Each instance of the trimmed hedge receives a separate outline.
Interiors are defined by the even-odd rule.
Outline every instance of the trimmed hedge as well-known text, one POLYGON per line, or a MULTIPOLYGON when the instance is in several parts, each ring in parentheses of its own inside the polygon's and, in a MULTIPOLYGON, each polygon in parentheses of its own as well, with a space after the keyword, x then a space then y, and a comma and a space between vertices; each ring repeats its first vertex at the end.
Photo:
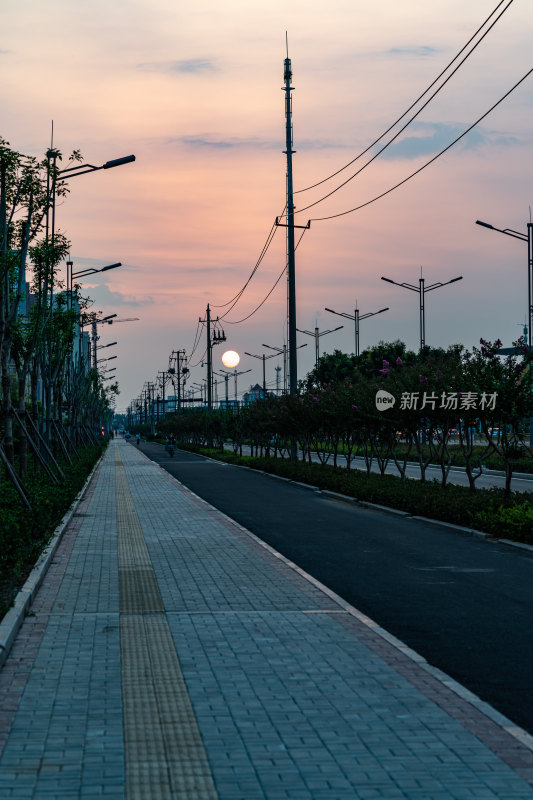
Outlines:
POLYGON ((52 536, 55 529, 71 505, 103 451, 105 445, 94 445, 80 450, 80 458, 72 465, 61 461, 61 466, 66 478, 59 486, 52 485, 44 473, 30 476, 25 482, 33 509, 29 511, 24 507, 16 490, 8 478, 3 476, 0 499, 0 620, 12 603, 14 597, 22 586, 42 551, 52 536))

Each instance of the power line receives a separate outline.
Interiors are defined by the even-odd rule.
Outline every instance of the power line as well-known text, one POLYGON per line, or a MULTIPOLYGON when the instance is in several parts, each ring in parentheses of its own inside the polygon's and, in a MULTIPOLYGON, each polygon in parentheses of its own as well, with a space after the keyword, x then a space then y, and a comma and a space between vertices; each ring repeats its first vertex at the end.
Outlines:
POLYGON ((207 347, 206 349, 201 357, 195 364, 191 364, 190 367, 190 368, 194 368, 201 364, 202 364, 207 353, 207 347))
MULTIPOLYGON (((303 189, 297 190, 293 193, 298 194, 316 188, 339 174, 361 158, 381 141, 423 98, 449 69, 471 43, 500 7, 507 0, 501 0, 496 7, 461 49, 425 90, 407 109, 399 118, 376 139, 352 160, 330 175, 322 180, 303 189)), ((493 23, 494 25, 514 0, 510 0, 507 6, 493 23)), ((466 57, 472 53, 475 49, 474 47, 466 57)), ((484 36, 489 32, 490 28, 485 32, 484 36)))
POLYGON ((387 195, 407 182, 421 172, 451 148, 483 120, 499 105, 522 83, 530 76, 533 71, 533 67, 499 100, 487 111, 446 147, 418 169, 407 177, 389 189, 370 200, 346 211, 320 218, 313 218, 312 222, 327 220, 349 214, 361 209, 373 203, 387 195))
MULTIPOLYGON (((189 358, 193 358, 192 357, 197 347, 200 340, 201 331, 200 326, 200 321, 201 323, 200 319, 198 322, 193 345, 192 349, 189 355, 189 358)), ((202 327, 203 329, 203 324, 202 327)))
POLYGON ((508 4, 485 32, 481 38, 465 56, 445 80, 418 110, 392 138, 382 147, 359 169, 347 179, 334 189, 318 200, 300 209, 295 213, 300 213, 322 202, 334 194, 359 175, 389 147, 422 112, 455 74, 479 45, 509 7, 514 0, 509 0, 508 4))
MULTIPOLYGON (((242 319, 233 321, 227 320, 225 321, 229 324, 239 324, 247 320, 252 316, 263 306, 266 301, 270 296, 287 270, 287 262, 282 271, 276 280, 274 284, 268 293, 261 302, 252 312, 242 319)), ((295 251, 302 240, 304 234, 307 228, 302 231, 302 233, 295 247, 295 251)))
MULTIPOLYGON (((253 269, 249 277, 239 292, 229 301, 224 304, 211 304, 213 308, 223 308, 231 304, 231 306, 220 319, 222 319, 229 313, 239 300, 255 274, 268 250, 277 230, 276 224, 274 223, 270 230, 265 243, 253 269)), ((282 215, 285 210, 285 206, 282 212, 282 215)))

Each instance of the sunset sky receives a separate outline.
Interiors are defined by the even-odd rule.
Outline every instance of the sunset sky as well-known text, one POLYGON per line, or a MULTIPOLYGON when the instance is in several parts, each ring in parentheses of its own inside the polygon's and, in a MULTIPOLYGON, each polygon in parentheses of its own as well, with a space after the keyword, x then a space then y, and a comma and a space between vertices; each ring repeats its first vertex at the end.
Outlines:
MULTIPOLYGON (((171 350, 192 348, 199 319, 210 302, 215 317, 246 282, 285 199, 283 63, 287 30, 293 71, 294 187, 300 191, 339 170, 381 135, 432 82, 497 5, 497 0, 381 0, 331 0, 326 4, 293 1, 197 0, 193 4, 166 0, 94 0, 84 4, 66 0, 21 0, 3 7, 0 43, 2 125, 0 133, 17 151, 40 156, 49 145, 53 119, 55 144, 66 157, 76 147, 91 165, 135 153, 136 163, 72 179, 69 197, 57 207, 57 225, 70 239, 74 270, 121 261, 125 266, 83 282, 98 311, 140 320, 102 327, 100 344, 117 340, 118 410, 123 410, 167 364, 171 350)), ((408 183, 360 211, 328 220, 318 221, 366 202, 406 178, 478 119, 531 69, 531 1, 515 0, 478 48, 394 145, 342 189, 298 216, 299 225, 313 219, 296 253, 298 328, 330 330, 343 321, 323 310, 325 306, 353 314, 356 303, 363 314, 389 305, 390 311, 361 323, 361 347, 400 337, 412 349, 419 347, 418 294, 380 281, 381 276, 417 284, 422 266, 428 284, 462 275, 463 281, 434 291, 426 296, 426 341, 430 345, 477 344, 481 336, 509 343, 520 335, 527 313, 527 248, 524 243, 474 225, 476 219, 525 232, 532 203, 532 75, 462 141, 408 183)), ((262 342, 282 347, 286 333, 286 283, 283 277, 265 304, 247 320, 236 325, 261 303, 282 271, 285 259, 285 233, 281 227, 249 287, 222 323, 229 348, 241 353, 240 369, 253 369, 238 381, 241 389, 261 380, 261 363, 243 352, 263 353, 262 342)), ((321 186, 295 195, 297 210, 323 197, 365 163, 361 160, 321 186)), ((354 352, 353 324, 347 320, 343 330, 321 337, 321 350, 354 352)), ((299 334, 299 378, 314 365, 314 342, 299 334)), ((206 371, 199 365, 191 370, 191 383, 203 380, 206 371)), ((190 362, 200 362, 205 349, 205 333, 190 362)), ((267 380, 273 382, 276 357, 267 362, 267 380)), ((225 348, 214 348, 215 370, 225 348)))

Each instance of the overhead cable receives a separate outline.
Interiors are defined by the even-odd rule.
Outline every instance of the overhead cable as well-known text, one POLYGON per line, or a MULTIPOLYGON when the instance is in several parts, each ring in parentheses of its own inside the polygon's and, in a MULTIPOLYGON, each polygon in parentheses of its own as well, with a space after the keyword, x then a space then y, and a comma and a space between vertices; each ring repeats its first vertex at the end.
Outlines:
MULTIPOLYGON (((249 277, 239 292, 229 301, 223 304, 212 304, 212 308, 224 308, 229 305, 232 304, 230 309, 226 312, 224 316, 234 307, 244 292, 255 274, 268 250, 277 230, 277 226, 274 222, 270 230, 265 243, 253 269, 249 277)), ((282 214, 283 214, 286 206, 285 205, 282 214)))
POLYGON ((474 51, 514 0, 509 0, 508 4, 479 40, 439 87, 435 91, 418 110, 389 141, 385 144, 361 167, 356 172, 335 188, 321 198, 300 209, 296 213, 300 213, 322 202, 334 194, 359 175, 389 147, 406 129, 420 114, 443 88, 474 51))
POLYGON ((197 347, 200 340, 201 331, 200 326, 201 320, 198 321, 193 346, 189 356, 191 359, 197 347))
POLYGON ((359 210, 375 202, 401 186, 417 175, 455 145, 459 141, 481 122, 515 90, 519 86, 530 76, 533 71, 533 67, 499 100, 487 111, 446 147, 427 162, 407 177, 384 192, 368 201, 348 210, 335 214, 319 218, 313 218, 312 222, 327 220, 346 215, 359 210))
MULTIPOLYGON (((478 35, 498 9, 507 0, 500 0, 496 7, 461 49, 418 98, 407 108, 405 112, 376 139, 353 159, 333 173, 327 177, 303 189, 295 190, 293 194, 299 194, 317 187, 338 175, 361 158, 373 148, 389 133, 393 130, 396 126, 426 95, 449 69, 478 35)), ((492 27, 495 23, 507 9, 514 0, 509 0, 508 4, 491 26, 492 27)), ((466 57, 474 51, 475 46, 466 57)), ((485 32, 484 36, 489 32, 490 28, 485 32)))
MULTIPOLYGON (((229 321, 231 320, 225 320, 229 324, 239 324, 247 320, 257 312, 261 308, 272 293, 285 273, 287 269, 287 263, 284 267, 274 284, 268 293, 257 307, 249 314, 243 318, 239 320, 229 321)), ((302 239, 304 234, 307 228, 302 231, 302 233, 298 241, 296 244, 295 249, 296 250, 302 239)))

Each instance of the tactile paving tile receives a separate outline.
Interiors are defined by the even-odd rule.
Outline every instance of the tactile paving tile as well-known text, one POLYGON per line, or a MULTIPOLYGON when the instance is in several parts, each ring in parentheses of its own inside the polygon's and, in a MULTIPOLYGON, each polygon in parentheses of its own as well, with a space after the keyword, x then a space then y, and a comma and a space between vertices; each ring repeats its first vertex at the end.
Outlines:
POLYGON ((127 800, 172 800, 177 797, 193 797, 197 800, 214 800, 218 797, 197 722, 188 693, 166 617, 163 604, 142 531, 128 486, 122 462, 116 459, 117 523, 120 587, 121 670, 125 745, 126 793, 127 800))

